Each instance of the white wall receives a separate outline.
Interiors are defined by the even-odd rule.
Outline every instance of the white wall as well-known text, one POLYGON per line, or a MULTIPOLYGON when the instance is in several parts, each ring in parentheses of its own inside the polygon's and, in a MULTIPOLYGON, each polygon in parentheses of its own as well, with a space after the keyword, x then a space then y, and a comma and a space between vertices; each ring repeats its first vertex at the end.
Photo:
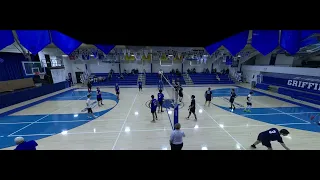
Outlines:
MULTIPOLYGON (((289 56, 284 55, 286 54, 278 54, 276 60, 275 65, 278 66, 292 66, 294 58, 295 57, 289 56)), ((269 54, 265 56, 264 56, 260 54, 261 55, 258 55, 255 61, 255 65, 269 65, 270 62, 271 54, 269 54)))
POLYGON ((313 76, 320 77, 320 68, 309 68, 291 67, 271 66, 257 66, 245 65, 242 67, 243 77, 245 77, 247 81, 251 83, 252 80, 256 81, 256 77, 261 72, 281 73, 286 74, 291 74, 309 76, 313 76), (253 80, 252 77, 254 74, 255 76, 255 78, 253 80))

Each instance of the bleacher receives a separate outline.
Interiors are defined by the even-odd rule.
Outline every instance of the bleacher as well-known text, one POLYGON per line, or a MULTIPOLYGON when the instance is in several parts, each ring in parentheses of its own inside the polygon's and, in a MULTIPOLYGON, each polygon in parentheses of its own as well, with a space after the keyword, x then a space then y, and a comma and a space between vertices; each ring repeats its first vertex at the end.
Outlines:
POLYGON ((121 75, 118 73, 113 73, 112 77, 109 81, 108 77, 108 73, 93 73, 90 75, 95 75, 97 77, 105 77, 106 79, 105 81, 101 82, 93 82, 93 86, 108 86, 115 85, 117 82, 120 85, 137 85, 138 78, 138 74, 134 75, 130 74, 131 75, 125 75, 123 80, 119 76, 121 75))
MULTIPOLYGON (((146 85, 158 85, 159 80, 159 76, 158 73, 146 73, 146 85)), ((178 78, 181 85, 185 85, 186 84, 184 79, 183 76, 178 76, 174 74, 166 73, 164 73, 164 75, 170 82, 171 84, 173 79, 174 82, 178 78)), ((166 83, 166 81, 162 81, 164 82, 165 85, 166 83)))
POLYGON ((192 80, 194 84, 234 84, 234 82, 227 76, 229 75, 218 75, 220 79, 220 80, 216 78, 216 75, 218 74, 212 74, 199 73, 195 74, 189 74, 189 75, 192 80))
POLYGON ((263 76, 263 82, 261 83, 256 84, 256 88, 264 90, 269 90, 271 86, 272 87, 278 87, 277 93, 288 96, 292 97, 292 98, 320 105, 320 96, 319 91, 313 90, 315 89, 305 89, 293 86, 291 86, 287 84, 288 79, 287 79, 276 77, 263 76))

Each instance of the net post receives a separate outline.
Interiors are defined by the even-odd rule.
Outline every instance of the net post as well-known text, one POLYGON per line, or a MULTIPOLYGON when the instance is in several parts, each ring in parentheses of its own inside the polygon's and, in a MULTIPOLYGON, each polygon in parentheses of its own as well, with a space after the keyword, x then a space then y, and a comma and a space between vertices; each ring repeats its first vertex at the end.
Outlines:
POLYGON ((179 119, 178 116, 179 118, 178 114, 179 104, 176 104, 174 110, 174 125, 178 123, 179 122, 178 119, 179 119))

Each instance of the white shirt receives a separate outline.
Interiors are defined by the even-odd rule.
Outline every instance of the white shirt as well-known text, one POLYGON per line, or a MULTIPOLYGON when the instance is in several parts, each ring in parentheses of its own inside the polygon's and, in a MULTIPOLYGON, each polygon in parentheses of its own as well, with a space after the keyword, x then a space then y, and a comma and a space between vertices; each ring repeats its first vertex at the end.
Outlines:
POLYGON ((247 97, 248 102, 251 102, 251 95, 250 93, 247 97))
POLYGON ((162 74, 164 73, 161 71, 159 71, 160 76, 162 74))
POLYGON ((86 102, 87 108, 91 108, 91 101, 89 97, 86 102))
POLYGON ((183 137, 185 137, 185 133, 183 131, 179 130, 176 130, 172 131, 170 138, 170 143, 178 145, 176 144, 182 144, 183 142, 183 137))

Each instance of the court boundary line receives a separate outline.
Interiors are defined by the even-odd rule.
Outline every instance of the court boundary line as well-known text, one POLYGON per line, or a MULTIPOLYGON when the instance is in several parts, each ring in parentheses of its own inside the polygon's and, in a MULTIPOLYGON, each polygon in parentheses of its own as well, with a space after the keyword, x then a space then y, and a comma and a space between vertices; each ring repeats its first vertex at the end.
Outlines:
POLYGON ((124 121, 121 128, 119 133, 113 145, 112 150, 114 150, 114 148, 115 148, 119 138, 121 134, 122 130, 123 129, 125 124, 126 124, 127 121, 131 111, 136 100, 138 95, 138 93, 136 93, 136 95, 132 103, 130 108, 124 121))
MULTIPOLYGON (((219 114, 214 116, 217 117, 222 117, 237 116, 268 116, 275 115, 286 114, 284 113, 271 113, 255 114, 234 114, 236 113, 228 115, 226 114, 219 114)), ((320 113, 320 111, 318 112, 309 112, 293 113, 286 113, 289 114, 316 114, 320 113)))
MULTIPOLYGON (((229 135, 235 142, 245 150, 247 149, 238 141, 226 130, 224 128, 220 127, 222 130, 223 128, 223 131, 229 135)), ((198 107, 200 107, 207 115, 208 116, 219 126, 221 125, 207 112, 207 111, 198 104, 200 103, 196 103, 198 107)), ((185 92, 186 96, 187 95, 189 100, 191 100, 191 99, 189 94, 185 92)))
MULTIPOLYGON (((33 123, 35 124, 39 124, 54 123, 65 123, 80 122, 106 122, 107 120, 109 121, 123 120, 125 119, 110 119, 104 120, 106 119, 99 119, 99 117, 101 117, 100 115, 98 118, 89 120, 78 120, 62 121, 49 121, 35 122, 33 123)), ((8 125, 23 124, 29 124, 34 122, 15 122, 17 123, 0 123, 0 125, 8 125)))
MULTIPOLYGON (((73 101, 69 103, 68 104, 53 111, 49 114, 48 114, 43 117, 42 117, 35 121, 23 127, 12 133, 6 136, 10 137, 14 134, 21 131, 22 130, 32 125, 37 122, 38 122, 43 119, 51 115, 53 115, 53 113, 57 111, 67 107, 71 104, 76 102, 77 101, 73 101)), ((84 96, 78 99, 79 100, 87 96, 87 95, 84 96)))
MULTIPOLYGON (((266 123, 261 125, 257 124, 248 125, 230 126, 224 126, 224 128, 241 128, 260 127, 278 125, 276 126, 291 125, 310 125, 312 124, 304 123, 292 123, 274 124, 268 124, 266 123)), ((76 132, 70 133, 69 131, 67 135, 74 135, 93 134, 98 134, 117 133, 125 133, 125 131, 106 131, 96 132, 92 131, 88 132, 84 131, 85 132, 76 132)), ((17 137, 22 136, 20 137, 33 136, 49 136, 58 135, 67 136, 60 133, 49 133, 47 134, 28 134, 12 135, 12 137, 17 137)), ((147 132, 166 131, 173 131, 170 129, 166 129, 165 127, 162 129, 144 129, 130 130, 130 132, 147 132)), ((205 127, 191 128, 181 128, 181 130, 188 130, 207 129, 224 129, 218 126, 213 127, 209 127, 203 126, 205 127)))

